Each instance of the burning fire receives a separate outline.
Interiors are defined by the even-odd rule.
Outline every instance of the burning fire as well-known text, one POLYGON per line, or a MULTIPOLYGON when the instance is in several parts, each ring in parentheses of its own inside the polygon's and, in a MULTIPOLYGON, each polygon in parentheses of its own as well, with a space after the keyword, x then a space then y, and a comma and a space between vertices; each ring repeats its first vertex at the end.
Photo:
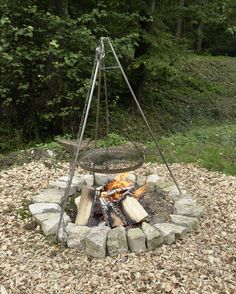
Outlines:
POLYGON ((144 193, 148 190, 148 186, 146 185, 143 186, 132 192, 134 185, 133 181, 127 179, 128 177, 128 173, 123 173, 118 175, 113 179, 113 180, 104 186, 104 190, 101 194, 101 197, 106 198, 107 198, 112 201, 117 200, 119 200, 126 191, 130 191, 131 195, 135 198, 138 199, 142 197, 144 193))
POLYGON ((145 193, 148 191, 148 185, 146 184, 142 186, 136 190, 132 193, 133 197, 138 198, 136 199, 140 199, 143 195, 145 193))

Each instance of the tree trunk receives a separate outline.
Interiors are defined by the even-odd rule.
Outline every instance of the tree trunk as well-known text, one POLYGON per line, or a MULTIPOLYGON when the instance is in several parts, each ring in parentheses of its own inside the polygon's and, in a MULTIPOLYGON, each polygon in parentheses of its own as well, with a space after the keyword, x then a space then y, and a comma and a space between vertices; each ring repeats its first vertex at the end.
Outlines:
MULTIPOLYGON (((203 36, 204 20, 204 19, 202 16, 201 19, 199 21, 197 31, 197 37, 196 46, 197 52, 200 52, 202 50, 203 36)), ((207 3, 207 0, 200 0, 200 5, 203 12, 204 12, 205 7, 207 3)), ((204 16, 204 13, 203 14, 204 16)))
POLYGON ((68 16, 68 0, 50 0, 49 3, 49 7, 53 9, 57 15, 61 17, 68 16))
POLYGON ((202 48, 203 37, 203 33, 204 21, 201 19, 199 22, 198 28, 197 31, 197 42, 196 46, 197 48, 197 52, 201 52, 202 48))
MULTIPOLYGON (((180 39, 180 38, 182 34, 182 25, 183 19, 182 14, 180 14, 177 20, 176 27, 176 31, 175 36, 176 40, 180 39)), ((182 9, 185 3, 185 0, 180 0, 179 3, 179 8, 182 9)))
MULTIPOLYGON (((146 77, 147 75, 146 68, 144 62, 141 62, 138 69, 136 71, 136 79, 134 83, 134 87, 135 93, 139 100, 142 96, 145 84, 146 77)), ((135 49, 134 59, 141 57, 147 53, 150 46, 144 39, 142 35, 141 34, 140 39, 138 45, 135 49)), ((145 10, 142 15, 147 17, 154 14, 156 2, 156 0, 146 0, 145 2, 147 7, 146 12, 145 10)), ((153 23, 151 22, 142 21, 140 24, 142 30, 148 33, 150 33, 153 29, 153 23)))

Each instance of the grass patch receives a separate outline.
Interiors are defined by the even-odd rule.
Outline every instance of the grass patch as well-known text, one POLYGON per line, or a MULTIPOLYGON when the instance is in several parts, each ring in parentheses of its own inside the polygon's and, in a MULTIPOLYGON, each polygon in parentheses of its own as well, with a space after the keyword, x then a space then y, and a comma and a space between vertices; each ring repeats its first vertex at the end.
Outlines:
MULTIPOLYGON (((196 163, 200 166, 209 170, 220 171, 226 174, 236 175, 236 124, 225 124, 218 126, 207 126, 195 127, 188 132, 175 134, 168 137, 162 137, 159 143, 168 162, 173 163, 175 162, 196 163)), ((161 162, 160 156, 155 153, 155 148, 153 143, 149 143, 149 147, 150 153, 147 157, 147 161, 156 161, 161 162)))

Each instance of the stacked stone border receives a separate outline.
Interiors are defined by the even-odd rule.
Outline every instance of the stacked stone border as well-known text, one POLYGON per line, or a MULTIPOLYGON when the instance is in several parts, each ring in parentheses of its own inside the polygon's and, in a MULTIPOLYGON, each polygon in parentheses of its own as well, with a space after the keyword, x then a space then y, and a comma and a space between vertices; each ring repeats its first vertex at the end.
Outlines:
MULTIPOLYGON (((119 227, 112 229, 104 225, 99 225, 94 227, 80 226, 72 223, 70 218, 65 212, 63 217, 64 221, 66 234, 61 233, 59 237, 64 240, 69 248, 74 248, 85 251, 87 255, 99 258, 103 258, 107 255, 113 256, 130 251, 131 252, 136 252, 155 249, 163 244, 172 244, 178 239, 182 239, 189 233, 197 229, 199 222, 199 218, 203 215, 203 210, 185 189, 181 187, 182 194, 180 195, 175 185, 171 182, 155 174, 147 176, 139 175, 137 176, 133 173, 127 173, 127 179, 132 180, 136 186, 148 185, 151 192, 157 192, 160 196, 173 203, 174 214, 170 215, 171 222, 162 222, 152 225, 144 221, 138 228, 129 228, 119 227)), ((67 182, 67 176, 62 176, 58 180, 49 182, 47 189, 32 197, 32 202, 29 206, 30 211, 46 236, 54 236, 57 231, 60 213, 67 182)), ((70 196, 80 192, 84 185, 92 186, 93 182, 93 175, 75 175, 70 190, 70 196)), ((102 185, 108 180, 108 176, 103 174, 96 174, 96 185, 102 185)))

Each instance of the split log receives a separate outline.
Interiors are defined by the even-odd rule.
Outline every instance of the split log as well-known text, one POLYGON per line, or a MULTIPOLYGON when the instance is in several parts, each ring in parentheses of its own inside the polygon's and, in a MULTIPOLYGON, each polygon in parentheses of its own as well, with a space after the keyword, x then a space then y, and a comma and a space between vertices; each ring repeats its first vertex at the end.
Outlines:
POLYGON ((119 226, 124 225, 123 221, 122 220, 118 214, 114 211, 112 207, 108 202, 107 200, 101 197, 99 198, 100 202, 104 217, 105 222, 113 228, 119 226))
POLYGON ((113 211, 111 207, 108 210, 108 216, 109 222, 111 227, 114 228, 118 226, 123 226, 124 224, 120 217, 113 211))
POLYGON ((129 196, 125 196, 120 202, 119 205, 122 212, 126 217, 129 222, 131 220, 133 224, 138 223, 144 220, 148 217, 148 213, 146 211, 139 202, 138 200, 133 197, 129 196))
POLYGON ((79 203, 77 205, 77 214, 75 222, 75 224, 82 225, 88 225, 89 220, 91 215, 93 205, 95 197, 95 190, 91 188, 84 186, 82 189, 82 191, 79 203))

